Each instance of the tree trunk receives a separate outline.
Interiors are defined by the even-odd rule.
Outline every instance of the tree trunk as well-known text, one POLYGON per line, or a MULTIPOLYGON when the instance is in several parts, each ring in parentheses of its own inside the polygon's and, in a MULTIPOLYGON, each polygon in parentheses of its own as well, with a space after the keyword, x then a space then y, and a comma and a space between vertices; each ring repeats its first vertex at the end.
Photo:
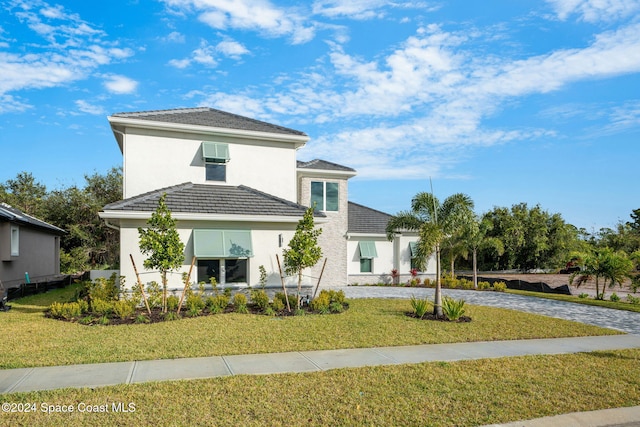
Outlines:
POLYGON ((163 313, 167 313, 167 278, 166 271, 162 271, 162 275, 163 291, 162 300, 163 310, 162 308, 163 313))
POLYGON ((600 298, 599 287, 599 282, 597 274, 595 278, 596 292, 596 299, 600 299, 604 299, 604 294, 603 292, 602 298, 600 298))
POLYGON ((475 247, 473 250, 473 281, 474 289, 477 289, 478 287, 477 267, 477 250, 475 247))
POLYGON ((450 264, 451 269, 450 270, 452 279, 455 279, 455 258, 453 254, 453 251, 451 251, 451 266, 450 264))
POLYGON ((298 280, 297 299, 297 309, 300 309, 300 297, 301 291, 302 273, 302 269, 299 269, 298 274, 298 280))
POLYGON ((442 307, 441 284, 441 277, 440 254, 440 246, 438 243, 436 246, 436 284, 434 300, 434 315, 439 316, 443 316, 442 307))

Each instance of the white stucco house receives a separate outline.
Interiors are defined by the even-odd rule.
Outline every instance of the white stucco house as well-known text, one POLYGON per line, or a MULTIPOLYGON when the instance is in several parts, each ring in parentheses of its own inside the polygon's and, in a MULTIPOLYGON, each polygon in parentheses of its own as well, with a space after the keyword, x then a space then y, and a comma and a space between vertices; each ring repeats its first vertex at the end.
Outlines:
MULTIPOLYGON (((123 200, 105 206, 99 214, 107 224, 120 230, 120 271, 129 287, 136 283, 131 254, 144 281, 161 280, 156 272, 145 272, 142 268, 144 257, 138 247, 138 227, 143 227, 157 207, 159 198, 166 193, 166 203, 177 223, 177 228, 185 247, 184 265, 180 271, 170 275, 170 289, 182 289, 181 274, 188 271, 195 256, 195 266, 191 281, 208 283, 211 276, 225 286, 256 286, 259 280, 259 267, 264 266, 268 274, 267 286, 280 287, 281 283, 276 255, 280 258, 307 206, 316 205, 315 224, 323 230, 319 239, 324 258, 305 275, 306 285, 315 285, 326 256, 327 261, 322 278, 322 287, 389 281, 393 268, 406 276, 411 268, 411 242, 418 240, 415 234, 398 235, 393 242, 388 241, 384 231, 389 215, 348 201, 348 181, 357 174, 352 168, 321 160, 297 161, 297 153, 310 138, 303 132, 210 108, 181 109, 113 114, 108 119, 123 157, 123 200)), ((435 277, 435 266, 430 261, 426 275, 435 277)), ((296 280, 290 277, 286 283, 293 284, 296 280)))

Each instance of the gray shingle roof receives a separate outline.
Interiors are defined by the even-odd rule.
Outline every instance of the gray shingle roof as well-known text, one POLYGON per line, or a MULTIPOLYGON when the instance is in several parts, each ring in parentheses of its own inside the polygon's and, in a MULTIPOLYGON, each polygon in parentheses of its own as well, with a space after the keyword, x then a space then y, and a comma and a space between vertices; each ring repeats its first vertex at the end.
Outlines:
MULTIPOLYGON (((218 214, 227 215, 303 216, 306 207, 251 188, 246 186, 230 186, 199 184, 194 184, 190 182, 164 188, 106 205, 102 210, 107 211, 125 211, 152 212, 156 210, 160 198, 165 192, 167 195, 165 201, 168 208, 174 213, 218 214)), ((315 217, 324 217, 324 213, 316 212, 315 217)))
POLYGON ((386 226, 389 220, 392 216, 383 212, 379 211, 357 204, 353 202, 349 202, 348 207, 348 232, 353 233, 386 234, 386 226))
POLYGON ((273 124, 226 112, 212 108, 203 107, 199 108, 191 108, 137 112, 124 112, 113 114, 112 117, 127 118, 159 122, 203 126, 232 129, 292 135, 307 136, 303 132, 273 124))
POLYGON ((335 171, 356 172, 355 169, 327 161, 319 159, 315 159, 307 162, 301 161, 297 161, 297 168, 304 169, 327 170, 335 171))
POLYGON ((0 222, 6 222, 6 221, 29 226, 49 231, 55 234, 65 234, 65 231, 55 226, 40 220, 27 214, 16 208, 4 203, 0 203, 0 222))

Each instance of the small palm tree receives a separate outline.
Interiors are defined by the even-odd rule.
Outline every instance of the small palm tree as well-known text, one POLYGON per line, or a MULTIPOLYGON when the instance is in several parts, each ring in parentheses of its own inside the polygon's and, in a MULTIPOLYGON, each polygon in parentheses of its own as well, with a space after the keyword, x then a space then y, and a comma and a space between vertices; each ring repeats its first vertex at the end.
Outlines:
MULTIPOLYGON (((488 237, 487 235, 493 227, 491 222, 485 219, 478 219, 476 216, 474 219, 466 224, 463 232, 464 240, 466 247, 471 253, 472 257, 473 279, 474 289, 477 289, 477 285, 478 281, 477 276, 477 251, 480 249, 491 248, 495 250, 498 255, 502 255, 504 252, 504 246, 501 240, 495 237, 488 237)), ((468 254, 466 258, 468 259, 468 254)))
POLYGON ((576 286, 580 286, 584 282, 587 277, 595 277, 596 293, 596 299, 604 299, 607 281, 609 282, 609 287, 613 287, 617 284, 622 285, 625 279, 629 278, 633 270, 633 262, 623 251, 614 252, 609 246, 601 249, 597 249, 591 254, 585 255, 583 258, 584 266, 581 271, 574 273, 570 278, 570 283, 573 283, 574 278, 579 275, 581 278, 576 286), (603 292, 600 294, 599 283, 599 278, 603 278, 603 292))
POLYGON ((389 221, 386 228, 387 238, 392 241, 398 232, 405 231, 417 231, 419 236, 416 246, 417 254, 416 263, 419 270, 426 270, 427 258, 435 252, 436 256, 436 285, 434 303, 434 314, 442 317, 440 249, 444 240, 458 233, 473 215, 473 201, 465 194, 457 193, 450 196, 441 203, 432 193, 421 192, 414 197, 411 204, 411 211, 403 211, 392 217, 389 221))

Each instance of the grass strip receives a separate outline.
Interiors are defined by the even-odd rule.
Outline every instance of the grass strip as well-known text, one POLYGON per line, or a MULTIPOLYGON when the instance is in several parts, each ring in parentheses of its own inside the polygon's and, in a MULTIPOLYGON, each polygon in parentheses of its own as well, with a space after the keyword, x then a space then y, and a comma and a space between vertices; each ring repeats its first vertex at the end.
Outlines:
POLYGON ((554 294, 550 293, 526 291, 511 289, 507 289, 505 292, 518 295, 528 296, 569 302, 592 306, 596 306, 620 310, 635 312, 640 312, 640 304, 632 304, 628 302, 623 302, 621 301, 617 302, 606 300, 597 300, 592 297, 585 298, 581 298, 575 295, 554 294))
POLYGON ((68 427, 90 425, 110 426, 131 425, 165 426, 182 425, 254 426, 267 425, 352 425, 471 426, 506 422, 574 412, 636 405, 640 404, 640 349, 629 350, 542 356, 532 356, 455 362, 345 369, 314 373, 226 377, 207 380, 168 382, 89 389, 72 389, 3 395, 2 402, 36 404, 36 413, 2 413, 2 423, 7 425, 60 426, 68 427), (71 405, 76 410, 72 413, 47 413, 40 410, 43 405, 71 405), (106 405, 108 412, 100 413, 77 412, 80 404, 84 407, 106 405), (134 412, 116 412, 113 405, 129 408, 132 403, 134 412))
POLYGON ((75 291, 71 289, 58 290, 13 301, 13 309, 0 315, 3 334, 3 347, 9 351, 0 352, 0 369, 12 368, 207 356, 297 351, 482 341, 585 336, 615 334, 619 332, 590 325, 510 310, 469 305, 467 314, 474 320, 469 323, 438 322, 419 320, 405 315, 410 309, 410 300, 392 299, 353 299, 349 310, 341 314, 302 316, 279 318, 257 315, 231 313, 152 324, 110 326, 88 326, 45 318, 43 312, 53 301, 68 301, 75 291))

